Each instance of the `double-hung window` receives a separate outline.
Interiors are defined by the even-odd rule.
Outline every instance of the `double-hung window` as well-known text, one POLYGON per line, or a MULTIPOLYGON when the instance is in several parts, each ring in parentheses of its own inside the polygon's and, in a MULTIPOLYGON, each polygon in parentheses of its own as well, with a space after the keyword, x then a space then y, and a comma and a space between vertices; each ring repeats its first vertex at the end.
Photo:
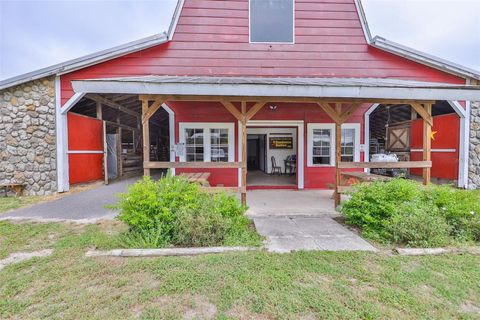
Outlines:
POLYGON ((195 162, 234 162, 234 123, 179 123, 180 137, 180 143, 185 143, 185 151, 183 155, 180 155, 180 161, 195 162))
POLYGON ((294 0, 249 0, 250 35, 250 43, 283 43, 290 44, 294 43, 294 0))
MULTIPOLYGON (((310 123, 307 127, 307 135, 308 151, 307 158, 308 166, 335 166, 335 124, 319 123, 310 123)), ((341 162, 356 162, 360 161, 360 124, 352 124, 343 124, 341 134, 341 162)))

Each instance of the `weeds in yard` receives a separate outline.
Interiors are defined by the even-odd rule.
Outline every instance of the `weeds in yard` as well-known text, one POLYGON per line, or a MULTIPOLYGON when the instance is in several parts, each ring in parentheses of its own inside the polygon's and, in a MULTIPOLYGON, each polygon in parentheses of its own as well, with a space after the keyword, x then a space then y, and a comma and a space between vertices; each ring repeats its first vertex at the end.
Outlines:
POLYGON ((181 177, 167 176, 155 182, 147 177, 131 186, 126 194, 120 194, 118 204, 113 207, 120 211, 118 218, 130 227, 129 231, 121 235, 121 242, 123 246, 139 248, 144 247, 191 246, 240 245, 261 245, 261 238, 251 226, 251 221, 244 215, 246 208, 240 204, 235 196, 223 193, 211 194, 201 191, 198 185, 190 183, 181 177))
POLYGON ((9 234, 1 240, 12 244, 17 233, 30 233, 31 242, 39 243, 51 233, 61 230, 52 245, 55 254, 47 258, 40 258, 8 266, 0 272, 0 319, 83 319, 90 318, 113 319, 179 319, 188 317, 206 319, 303 319, 307 318, 364 319, 449 319, 453 318, 478 319, 480 276, 480 255, 452 255, 417 257, 383 256, 371 253, 351 252, 300 252, 289 254, 271 254, 263 252, 248 252, 190 257, 136 258, 88 258, 84 255, 87 250, 122 232, 121 226, 105 224, 83 226, 51 224, 40 232, 37 224, 14 224, 0 223, 0 235, 9 234), (15 233, 5 231, 15 229, 15 233))
POLYGON ((342 212, 346 217, 347 223, 360 227, 364 236, 383 243, 392 243, 410 246, 418 246, 423 247, 472 244, 480 242, 480 193, 473 191, 462 190, 447 186, 433 186, 425 187, 414 181, 401 179, 395 179, 388 182, 378 182, 368 185, 357 185, 349 200, 342 205, 342 212))

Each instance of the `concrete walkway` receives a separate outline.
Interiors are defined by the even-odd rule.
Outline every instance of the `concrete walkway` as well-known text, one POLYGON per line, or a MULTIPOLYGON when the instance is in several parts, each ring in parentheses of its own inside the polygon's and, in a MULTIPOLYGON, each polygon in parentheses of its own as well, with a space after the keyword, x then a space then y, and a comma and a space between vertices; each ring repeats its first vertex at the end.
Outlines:
POLYGON ((275 216, 255 217, 254 222, 258 232, 262 235, 266 237, 266 247, 269 252, 285 253, 293 251, 308 250, 341 251, 347 250, 356 251, 373 251, 377 250, 373 246, 353 232, 336 222, 332 217, 318 215, 316 216, 275 216))
MULTIPOLYGON (((302 250, 364 250, 375 251, 374 247, 354 233, 332 219, 338 215, 333 208, 332 192, 323 190, 308 191, 284 190, 257 190, 248 192, 247 196, 249 208, 248 215, 253 218, 258 232, 266 238, 266 246, 269 251, 276 252, 286 252, 302 250)), ((10 219, 42 221, 72 221, 90 223, 103 219, 113 219, 117 213, 104 207, 117 202, 116 194, 127 190, 128 186, 134 183, 139 178, 131 178, 105 186, 101 186, 88 190, 67 195, 57 200, 38 204, 6 213, 0 214, 0 220, 10 219)))
POLYGON ((338 217, 339 213, 334 210, 331 190, 256 190, 248 193, 247 200, 249 207, 247 214, 253 219, 258 232, 265 237, 267 250, 280 253, 303 250, 325 250, 329 251, 352 250, 375 251, 374 247, 355 233, 337 222, 333 218, 338 217))
POLYGON ((88 190, 70 194, 50 202, 40 203, 35 205, 4 213, 0 213, 0 220, 12 219, 19 220, 26 219, 40 221, 57 221, 72 220, 80 222, 94 222, 101 219, 113 219, 117 213, 104 207, 107 205, 115 204, 117 199, 115 194, 126 191, 128 186, 134 183, 138 178, 135 177, 112 183, 108 185, 104 185, 88 190))
POLYGON ((332 197, 333 190, 286 190, 278 189, 276 190, 255 190, 247 192, 247 204, 249 209, 246 214, 251 217, 270 215, 278 215, 282 216, 287 215, 335 215, 334 204, 332 197))

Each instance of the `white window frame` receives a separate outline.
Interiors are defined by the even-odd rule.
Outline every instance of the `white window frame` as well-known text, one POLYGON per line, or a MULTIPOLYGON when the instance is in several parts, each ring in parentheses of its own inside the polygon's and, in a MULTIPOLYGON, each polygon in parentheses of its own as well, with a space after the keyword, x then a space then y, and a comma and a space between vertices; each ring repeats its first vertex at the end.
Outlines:
POLYGON ((295 44, 295 0, 292 1, 292 13, 293 17, 292 22, 292 42, 253 42, 251 38, 251 0, 249 0, 249 7, 248 11, 249 15, 249 21, 248 25, 249 31, 249 43, 252 44, 295 44))
MULTIPOLYGON (((335 132, 335 124, 331 123, 307 123, 307 167, 330 167, 335 166, 335 149, 336 141, 335 132), (313 131, 317 129, 326 129, 331 130, 330 160, 330 164, 313 164, 313 131)), ((354 129, 354 162, 360 162, 360 123, 346 123, 341 126, 342 129, 354 129)))
MULTIPOLYGON (((191 122, 180 122, 179 125, 179 142, 185 144, 186 142, 185 129, 203 129, 204 135, 204 162, 211 162, 211 129, 228 129, 228 162, 234 162, 235 157, 234 153, 235 149, 234 123, 213 123, 191 122)), ((186 162, 186 147, 184 154, 179 157, 180 162, 186 162)))

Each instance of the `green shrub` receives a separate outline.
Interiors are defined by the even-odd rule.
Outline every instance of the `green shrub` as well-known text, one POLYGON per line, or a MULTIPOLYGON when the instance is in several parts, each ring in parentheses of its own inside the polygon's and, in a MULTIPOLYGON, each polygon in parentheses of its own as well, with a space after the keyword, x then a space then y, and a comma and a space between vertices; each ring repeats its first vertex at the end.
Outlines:
POLYGON ((119 201, 113 208, 120 210, 118 218, 130 227, 129 231, 121 236, 123 245, 127 247, 143 247, 190 246, 235 245, 251 245, 260 243, 260 236, 250 227, 251 221, 244 215, 246 208, 240 204, 236 197, 225 193, 211 194, 201 191, 198 185, 190 183, 183 178, 169 175, 155 182, 147 177, 130 186, 127 193, 119 195, 119 201))
POLYGON ((155 227, 147 228, 135 228, 123 233, 119 237, 119 242, 122 247, 133 248, 158 248, 167 247, 171 242, 169 234, 164 231, 160 225, 155 227))
POLYGON ((462 243, 480 241, 480 193, 452 188, 451 186, 435 186, 425 187, 415 181, 400 179, 394 179, 388 182, 378 182, 368 185, 356 185, 350 199, 342 205, 342 212, 346 217, 347 223, 360 227, 364 236, 380 242, 403 244, 409 246, 419 246, 424 247, 445 245, 451 243, 462 243))
POLYGON ((207 202, 203 202, 201 206, 198 209, 186 208, 178 213, 177 231, 175 239, 175 243, 187 246, 211 246, 222 243, 231 226, 231 220, 225 218, 219 213, 212 210, 212 206, 207 202))
POLYGON ((452 234, 458 241, 480 241, 480 193, 472 191, 468 191, 456 189, 446 186, 433 186, 429 191, 429 196, 436 207, 438 207, 445 218, 452 227, 452 234))
POLYGON ((402 204, 396 209, 396 213, 392 215, 389 219, 385 221, 385 228, 395 243, 402 244, 409 246, 416 247, 443 246, 447 245, 451 242, 449 236, 451 229, 446 220, 439 212, 438 208, 432 207, 422 202, 415 201, 413 202, 406 202, 402 204))
POLYGON ((359 184, 354 187, 354 192, 349 200, 342 205, 342 211, 346 218, 348 223, 361 227, 365 235, 370 238, 380 241, 390 238, 389 231, 385 229, 384 222, 393 215, 400 204, 411 201, 418 197, 421 192, 416 182, 410 180, 400 179, 395 179, 387 183, 376 182, 369 185, 365 184, 359 184))

